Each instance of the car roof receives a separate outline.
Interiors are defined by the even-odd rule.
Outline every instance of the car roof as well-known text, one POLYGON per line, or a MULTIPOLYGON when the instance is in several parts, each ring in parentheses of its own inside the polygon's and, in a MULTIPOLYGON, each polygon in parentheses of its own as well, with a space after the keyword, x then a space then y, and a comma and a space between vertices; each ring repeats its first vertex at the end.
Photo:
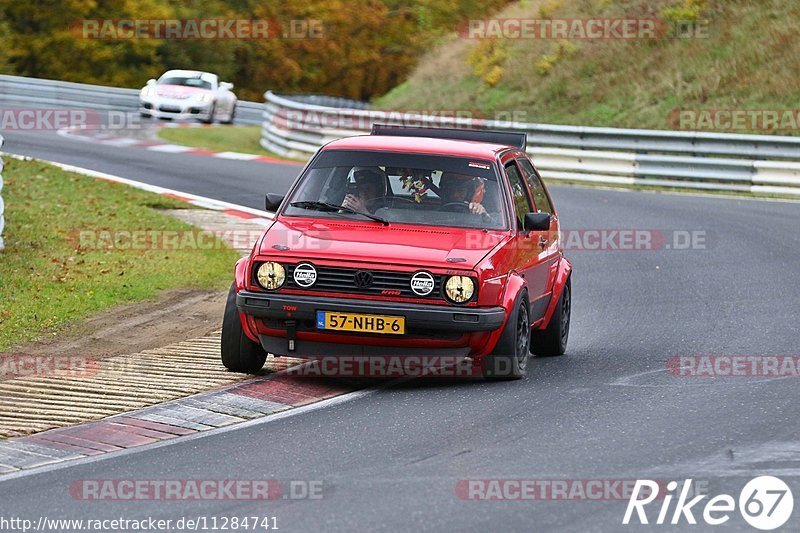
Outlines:
POLYGON ((190 70, 170 70, 163 73, 161 77, 167 76, 174 77, 192 77, 209 76, 216 77, 216 75, 212 73, 202 71, 190 70))
POLYGON ((412 152, 424 154, 457 156, 487 159, 495 159, 498 153, 513 148, 505 145, 473 141, 420 137, 389 136, 373 135, 360 135, 362 136, 347 137, 333 141, 324 146, 323 150, 365 150, 403 152, 412 152))

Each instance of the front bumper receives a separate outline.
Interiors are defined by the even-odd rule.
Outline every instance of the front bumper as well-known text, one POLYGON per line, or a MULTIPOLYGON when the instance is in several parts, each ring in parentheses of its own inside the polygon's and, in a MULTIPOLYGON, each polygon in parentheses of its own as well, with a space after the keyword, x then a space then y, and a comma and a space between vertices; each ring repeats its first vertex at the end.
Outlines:
POLYGON ((335 312, 398 315, 406 317, 406 327, 465 333, 496 330, 502 326, 505 320, 506 310, 501 307, 479 308, 442 306, 368 300, 310 297, 272 293, 260 293, 248 291, 240 291, 235 299, 239 312, 258 318, 264 318, 290 320, 315 320, 317 310, 335 312), (287 317, 287 309, 290 309, 291 317, 287 317))
POLYGON ((465 357, 475 353, 466 340, 475 335, 484 336, 502 327, 506 313, 503 307, 469 308, 337 298, 325 298, 240 291, 235 300, 239 311, 253 318, 271 322, 272 326, 257 334, 262 347, 269 353, 294 357, 391 356, 426 356, 439 355, 465 357), (301 323, 314 323, 317 310, 352 313, 400 315, 405 317, 407 334, 395 336, 378 336, 371 334, 332 332, 325 330, 294 330, 301 323))
POLYGON ((199 103, 188 100, 174 100, 168 101, 146 100, 140 100, 139 112, 157 118, 168 118, 177 120, 192 119, 196 119, 200 118, 205 119, 209 118, 211 103, 199 103))

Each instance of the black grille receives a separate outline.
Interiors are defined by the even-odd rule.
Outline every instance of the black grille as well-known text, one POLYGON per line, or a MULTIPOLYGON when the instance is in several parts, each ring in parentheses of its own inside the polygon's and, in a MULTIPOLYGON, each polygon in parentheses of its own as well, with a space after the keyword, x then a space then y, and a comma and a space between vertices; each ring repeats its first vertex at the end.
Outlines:
POLYGON ((180 107, 173 106, 167 105, 160 105, 159 108, 160 111, 165 112, 179 113, 182 111, 180 107))
MULTIPOLYGON (((317 279, 313 286, 307 289, 296 284, 294 280, 294 269, 296 265, 288 265, 286 282, 285 287, 294 289, 339 292, 359 294, 381 295, 385 291, 399 291, 399 296, 415 298, 441 299, 442 280, 443 276, 434 275, 434 290, 428 295, 423 297, 416 294, 410 289, 410 281, 414 273, 385 271, 381 270, 357 269, 326 267, 315 265, 317 272, 317 279), (356 283, 356 276, 359 272, 372 274, 372 281, 368 287, 360 288, 356 283)), ((360 273, 359 277, 363 279, 367 277, 360 273)))

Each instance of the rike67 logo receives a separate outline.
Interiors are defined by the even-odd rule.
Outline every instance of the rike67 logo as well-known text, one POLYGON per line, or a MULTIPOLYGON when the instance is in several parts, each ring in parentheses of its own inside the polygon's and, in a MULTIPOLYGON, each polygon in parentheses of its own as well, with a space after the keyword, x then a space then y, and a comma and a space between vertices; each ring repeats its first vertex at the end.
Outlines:
POLYGON ((693 495, 692 480, 687 478, 682 485, 675 481, 668 482, 663 493, 659 491, 663 484, 650 480, 637 480, 629 500, 623 520, 624 525, 640 523, 641 524, 682 524, 697 525, 697 513, 706 524, 712 526, 722 525, 729 521, 738 504, 738 510, 742 517, 750 526, 763 531, 774 530, 784 525, 790 518, 793 508, 793 497, 790 488, 781 479, 771 476, 760 476, 749 481, 741 491, 737 501, 732 495, 720 494, 705 501, 709 496, 705 494, 693 495), (645 508, 653 502, 660 502, 654 505, 649 516, 645 508), (652 513, 658 507, 658 515, 653 523, 652 513), (673 508, 672 503, 677 496, 677 500, 673 508))

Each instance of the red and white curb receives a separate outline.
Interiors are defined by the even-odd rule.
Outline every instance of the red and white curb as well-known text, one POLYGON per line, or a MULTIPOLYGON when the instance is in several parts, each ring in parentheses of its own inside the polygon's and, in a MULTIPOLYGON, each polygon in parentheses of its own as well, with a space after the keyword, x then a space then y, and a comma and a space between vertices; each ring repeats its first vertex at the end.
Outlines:
MULTIPOLYGON (((262 162, 276 164, 303 165, 303 163, 293 160, 261 155, 226 151, 221 152, 175 144, 151 139, 143 139, 128 137, 122 137, 100 130, 71 127, 56 131, 59 135, 73 139, 92 142, 92 143, 124 148, 133 147, 164 153, 199 155, 232 160, 262 162)), ((214 127, 209 125, 191 124, 183 125, 169 125, 166 127, 214 127)))
POLYGON ((218 433, 227 429, 239 429, 241 424, 255 424, 270 421, 275 414, 315 404, 334 398, 351 399, 360 387, 330 380, 296 377, 280 372, 218 389, 92 422, 50 430, 33 435, 0 441, 0 480, 17 475, 26 475, 31 470, 66 462, 119 453, 170 441, 174 439, 218 433))

